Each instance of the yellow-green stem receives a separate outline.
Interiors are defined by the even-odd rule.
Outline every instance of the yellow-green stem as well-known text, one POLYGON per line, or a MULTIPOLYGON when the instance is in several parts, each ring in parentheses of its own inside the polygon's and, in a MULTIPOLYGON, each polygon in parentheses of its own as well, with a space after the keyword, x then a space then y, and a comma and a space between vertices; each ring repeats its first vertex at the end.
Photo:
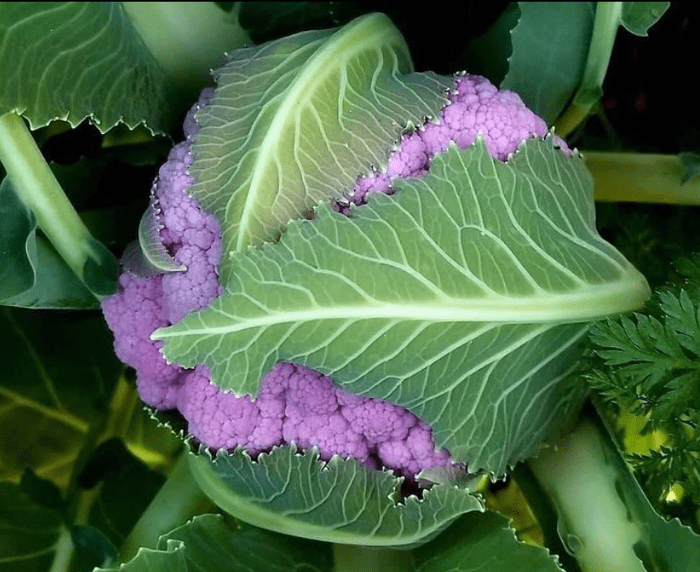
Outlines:
POLYGON ((677 155, 627 153, 595 152, 583 151, 584 160, 594 179, 595 201, 608 202, 662 203, 681 205, 700 205, 700 177, 695 178, 682 185, 682 177, 685 169, 677 155))

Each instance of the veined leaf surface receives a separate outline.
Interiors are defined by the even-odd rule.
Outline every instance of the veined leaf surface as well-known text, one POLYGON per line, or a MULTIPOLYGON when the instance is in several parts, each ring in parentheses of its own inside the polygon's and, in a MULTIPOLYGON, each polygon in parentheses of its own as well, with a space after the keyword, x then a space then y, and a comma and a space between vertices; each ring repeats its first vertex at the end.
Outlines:
POLYGON ((400 546, 404 548, 424 543, 437 535, 460 515, 471 511, 484 512, 483 503, 466 488, 449 485, 435 485, 429 490, 424 491, 421 499, 413 495, 402 499, 400 491, 401 479, 386 471, 379 471, 364 467, 354 458, 345 459, 335 456, 325 463, 320 460, 316 448, 300 453, 291 445, 275 448, 268 454, 262 454, 254 463, 244 451, 239 450, 229 454, 222 450, 213 461, 205 453, 190 458, 192 472, 198 484, 218 506, 239 519, 276 532, 327 542, 368 546, 400 546))
MULTIPOLYGON (((339 30, 311 31, 232 53, 228 64, 216 73, 218 86, 212 101, 196 115, 201 128, 191 151, 195 158, 191 171, 195 181, 191 191, 205 209, 223 222, 225 251, 244 251, 249 245, 274 240, 290 220, 299 218, 320 201, 349 192, 358 176, 386 163, 389 151, 405 130, 439 114, 453 80, 430 73, 413 74, 408 48, 400 33, 383 13, 362 16, 339 30)), ((220 268, 225 276, 230 263, 225 256, 220 268)))
POLYGON ((346 218, 321 204, 315 221, 294 222, 278 243, 232 257, 232 272, 224 295, 205 310, 189 315, 181 323, 154 332, 154 339, 164 340, 164 355, 186 367, 206 362, 216 384, 237 394, 255 394, 262 377, 276 361, 293 361, 320 370, 354 393, 385 399, 408 408, 432 426, 439 445, 447 448, 455 460, 497 472, 528 454, 580 397, 579 391, 564 382, 575 360, 578 343, 591 320, 640 307, 650 292, 644 278, 595 230, 591 180, 579 157, 566 157, 549 141, 527 141, 507 164, 491 159, 481 141, 464 151, 453 148, 436 158, 426 178, 394 182, 400 191, 394 196, 378 196, 346 218))
POLYGON ((177 101, 167 78, 131 24, 120 2, 1 2, 0 7, 0 75, 3 79, 0 89, 0 115, 11 111, 27 118, 33 129, 44 126, 57 119, 68 121, 74 127, 88 117, 104 133, 120 122, 132 127, 144 122, 153 132, 167 132, 175 122, 177 101))

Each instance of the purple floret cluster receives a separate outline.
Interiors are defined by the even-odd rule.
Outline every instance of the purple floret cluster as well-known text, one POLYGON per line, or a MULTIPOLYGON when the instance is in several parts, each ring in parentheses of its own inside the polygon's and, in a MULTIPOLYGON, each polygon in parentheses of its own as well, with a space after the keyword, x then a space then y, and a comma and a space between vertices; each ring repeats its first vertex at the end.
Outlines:
MULTIPOLYGON (((244 447, 252 456, 290 442, 301 448, 317 447, 323 460, 336 455, 353 457, 374 468, 387 468, 412 479, 422 469, 451 465, 447 451, 436 448, 430 427, 406 409, 385 401, 354 395, 336 386, 331 379, 309 368, 289 363, 277 364, 264 378, 255 398, 225 393, 212 383, 206 366, 187 369, 166 362, 161 353, 162 343, 149 339, 155 329, 175 323, 190 312, 208 306, 222 291, 216 270, 222 253, 221 230, 217 219, 200 209, 198 202, 187 193, 193 182, 189 174, 191 142, 198 128, 193 114, 210 101, 213 91, 206 89, 183 123, 187 140, 175 146, 161 169, 154 187, 162 242, 175 260, 187 270, 141 278, 125 270, 120 276, 118 292, 101 304, 107 322, 114 334, 116 356, 137 371, 137 387, 142 401, 159 410, 178 409, 188 423, 188 430, 196 440, 214 449, 244 447)), ((499 91, 481 76, 457 76, 454 92, 437 123, 428 123, 405 137, 391 155, 386 169, 358 178, 354 191, 338 204, 344 213, 353 205, 363 204, 371 193, 392 193, 391 178, 419 177, 428 172, 433 156, 446 150, 451 140, 462 149, 471 145, 480 132, 492 157, 505 161, 523 140, 547 135, 546 123, 527 109, 516 93, 499 91)))
MULTIPOLYGON (((392 193, 391 179, 419 177, 426 174, 435 155, 446 151, 451 142, 464 149, 472 145, 480 133, 491 156, 505 162, 523 140, 534 138, 543 138, 548 132, 546 123, 526 107, 517 93, 505 90, 500 91, 485 78, 479 76, 467 75, 455 79, 454 92, 450 97, 450 103, 443 110, 438 123, 427 123, 420 129, 404 137, 399 146, 391 155, 386 169, 359 178, 353 191, 341 204, 341 212, 347 209, 348 204, 364 204, 372 193, 392 193)), ((565 152, 570 153, 565 141, 555 136, 555 141, 565 152)))

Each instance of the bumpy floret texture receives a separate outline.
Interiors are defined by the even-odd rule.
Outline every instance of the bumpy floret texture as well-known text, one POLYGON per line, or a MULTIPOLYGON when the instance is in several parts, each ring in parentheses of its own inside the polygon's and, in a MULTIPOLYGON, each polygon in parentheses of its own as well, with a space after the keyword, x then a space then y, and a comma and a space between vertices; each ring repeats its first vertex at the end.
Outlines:
MULTIPOLYGON (((518 95, 506 90, 500 91, 483 77, 466 75, 455 79, 455 93, 450 97, 450 103, 444 109, 437 123, 428 123, 402 140, 400 146, 391 155, 386 169, 360 178, 354 190, 340 206, 341 212, 347 208, 347 204, 363 204, 372 193, 392 193, 391 178, 406 178, 423 176, 428 171, 432 158, 437 154, 446 151, 451 142, 464 149, 474 143, 478 135, 482 137, 491 156, 505 162, 522 141, 531 138, 543 138, 548 132, 546 123, 526 107, 518 95)), ((569 150, 563 140, 555 138, 558 145, 568 154, 569 150)))
MULTIPOLYGON (((431 428, 406 409, 385 401, 354 395, 338 387, 330 378, 308 368, 290 363, 277 364, 263 379, 255 398, 225 393, 211 383, 208 369, 202 365, 190 371, 166 362, 160 352, 162 343, 149 339, 155 329, 175 323, 191 311, 208 306, 221 292, 216 268, 221 255, 221 230, 216 218, 202 211, 197 201, 187 194, 193 180, 188 173, 192 140, 198 129, 193 113, 211 99, 212 91, 207 89, 184 121, 186 140, 173 148, 154 185, 154 199, 159 210, 160 238, 174 259, 186 267, 185 271, 140 278, 125 270, 120 277, 118 293, 102 302, 104 315, 115 336, 115 351, 121 360, 136 369, 138 392, 145 403, 159 410, 178 409, 187 421, 190 434, 198 441, 214 449, 243 447, 253 455, 290 442, 301 448, 316 447, 324 460, 334 455, 351 456, 374 468, 388 468, 411 479, 422 469, 452 464, 448 452, 436 448, 431 428)), ((428 172, 433 156, 446 150, 451 141, 463 148, 470 146, 480 133, 492 157, 505 161, 523 140, 547 135, 546 123, 527 109, 516 94, 498 90, 485 79, 477 76, 456 77, 454 93, 439 119, 406 136, 390 154, 387 169, 359 177, 352 192, 337 203, 341 212, 366 202, 370 193, 391 192, 392 177, 419 177, 428 172)))

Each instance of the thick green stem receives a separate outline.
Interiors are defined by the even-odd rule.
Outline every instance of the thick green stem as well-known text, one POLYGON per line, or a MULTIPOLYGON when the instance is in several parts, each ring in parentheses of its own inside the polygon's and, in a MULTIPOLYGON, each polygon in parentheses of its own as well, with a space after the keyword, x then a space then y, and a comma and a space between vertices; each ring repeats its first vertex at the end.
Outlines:
POLYGON ((333 544, 334 562, 334 572, 361 572, 372 571, 393 572, 412 572, 415 568, 411 551, 388 548, 380 548, 341 544, 333 544))
POLYGON ((622 2, 597 2, 593 31, 586 64, 581 84, 570 105, 556 122, 556 131, 560 136, 565 137, 570 133, 587 117, 602 95, 602 86, 609 64, 614 43, 621 20, 622 10, 622 2))
POLYGON ((13 113, 0 116, 0 161, 4 166, 15 193, 32 210, 38 225, 68 265, 98 299, 115 291, 118 263, 113 255, 98 241, 93 238, 72 205, 49 167, 22 119, 13 113))
POLYGON ((126 562, 135 556, 140 548, 156 548, 160 536, 184 524, 193 517, 199 514, 215 511, 216 507, 201 490, 194 479, 190 470, 187 456, 191 454, 185 451, 176 465, 173 471, 136 524, 130 534, 124 542, 120 551, 120 562, 126 562))
POLYGON ((543 489, 552 499, 558 513, 560 534, 584 572, 646 572, 635 548, 645 543, 647 532, 644 521, 635 517, 637 506, 646 502, 643 493, 636 484, 612 440, 602 427, 587 418, 575 429, 558 442, 541 450, 538 456, 527 463, 543 489))
POLYGON ((677 155, 598 152, 584 151, 583 156, 587 167, 593 175, 595 186, 595 200, 607 202, 629 202, 662 203, 682 205, 700 205, 700 177, 696 177, 683 184, 684 167, 677 155))

